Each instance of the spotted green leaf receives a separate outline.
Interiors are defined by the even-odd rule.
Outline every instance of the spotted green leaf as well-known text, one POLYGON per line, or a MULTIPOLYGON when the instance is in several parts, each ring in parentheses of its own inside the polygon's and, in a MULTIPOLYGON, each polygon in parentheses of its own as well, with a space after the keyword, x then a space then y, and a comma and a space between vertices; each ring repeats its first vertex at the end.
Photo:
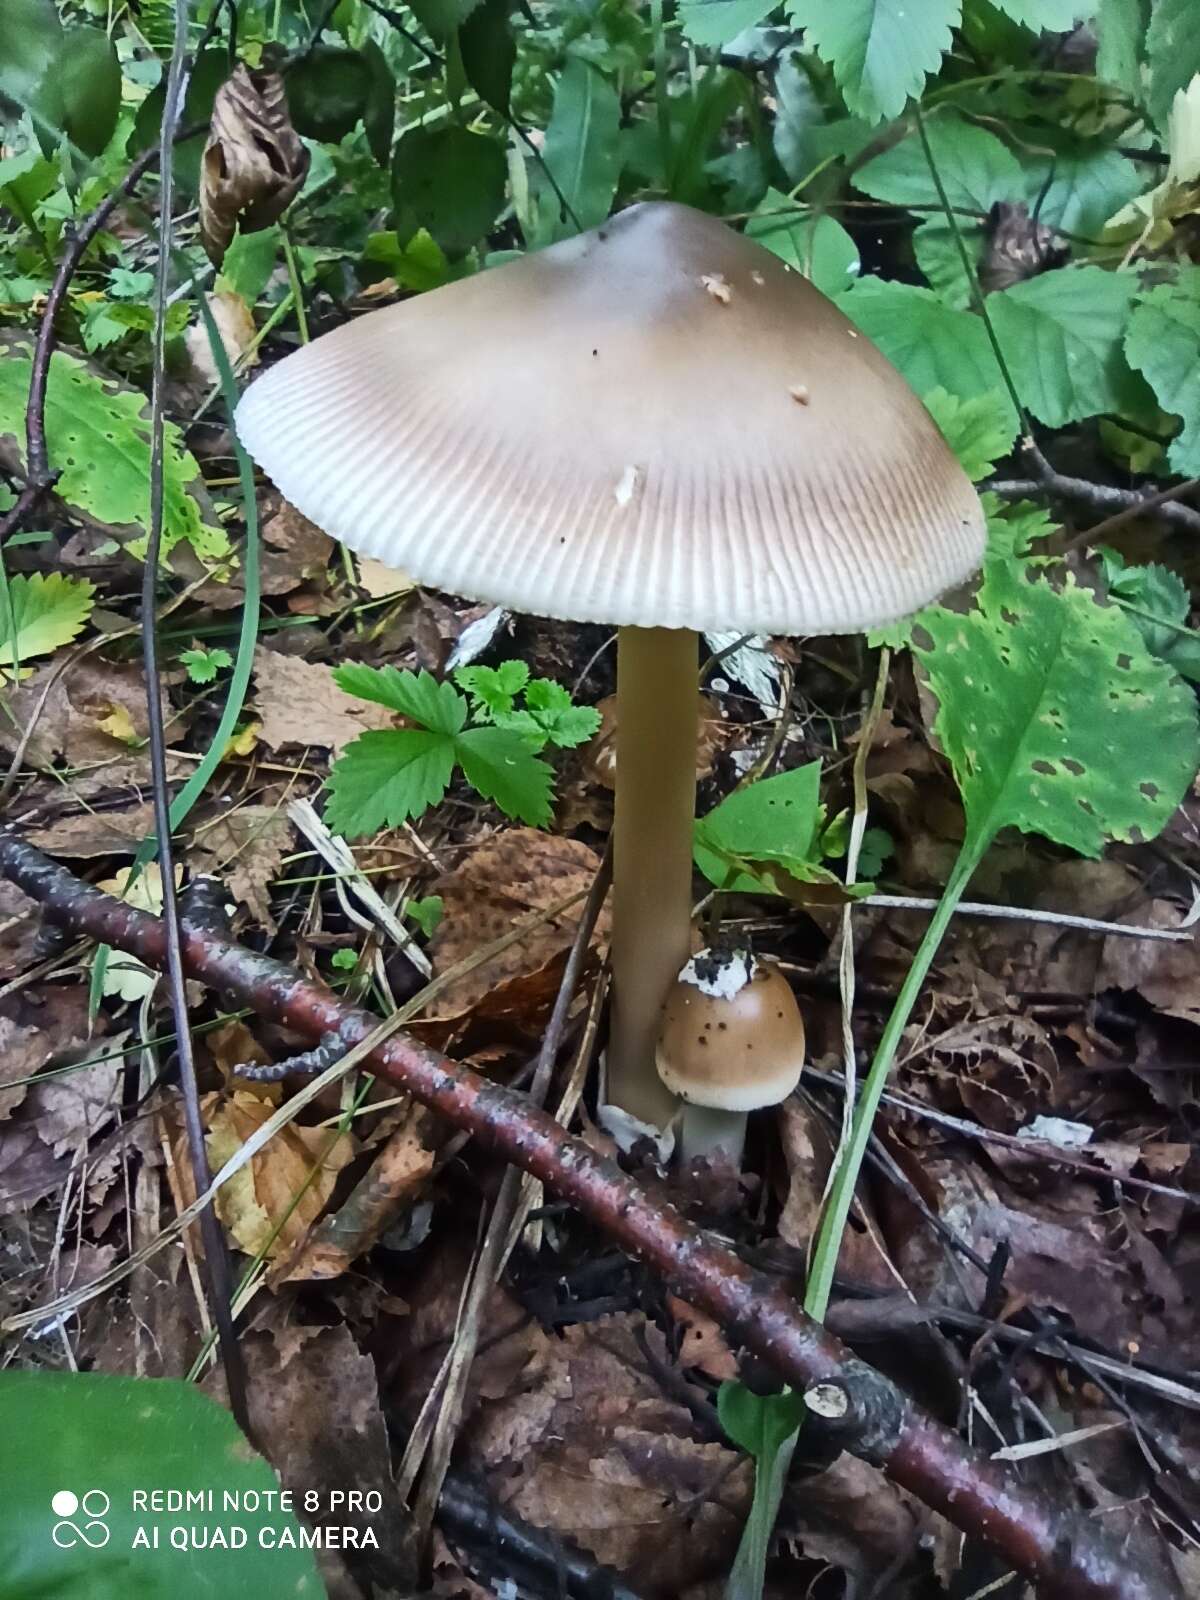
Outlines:
MULTIPOLYGON (((148 406, 144 394, 101 373, 98 369, 60 350, 51 358, 46 403, 46 429, 50 466, 61 473, 55 491, 63 500, 99 523, 114 529, 147 528, 149 521, 150 448, 148 406)), ((227 535, 195 495, 201 477, 198 463, 184 445, 180 428, 168 421, 165 432, 163 553, 186 540, 200 557, 214 560, 229 553, 227 535)), ((25 441, 24 418, 32 365, 26 337, 9 334, 0 350, 0 446, 9 446, 23 471, 25 441)), ((128 546, 136 555, 144 549, 144 537, 128 546)))
POLYGON ((1170 818, 1200 765, 1200 743, 1194 694, 1170 669, 1150 656, 1133 623, 1118 607, 1101 607, 1091 593, 1067 578, 1060 587, 1040 578, 1031 582, 1021 566, 1004 563, 990 568, 973 610, 964 615, 938 607, 922 613, 913 644, 940 707, 935 729, 954 767, 966 811, 968 843, 986 844, 1005 825, 1039 833, 1086 856, 1099 856, 1107 839, 1142 840, 1154 837, 1170 818))

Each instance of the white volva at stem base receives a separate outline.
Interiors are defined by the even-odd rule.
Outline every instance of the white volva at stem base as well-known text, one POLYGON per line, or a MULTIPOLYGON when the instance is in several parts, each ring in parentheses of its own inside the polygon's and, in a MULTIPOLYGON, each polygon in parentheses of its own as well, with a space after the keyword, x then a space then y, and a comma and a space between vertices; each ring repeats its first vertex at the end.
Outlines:
POLYGON ((607 1057, 607 1100, 644 1122, 665 1128, 678 1103, 660 1081, 654 1064, 661 1005, 691 951, 692 836, 695 806, 695 771, 698 724, 698 636, 690 630, 625 628, 619 633, 612 946, 613 1002, 607 1057))

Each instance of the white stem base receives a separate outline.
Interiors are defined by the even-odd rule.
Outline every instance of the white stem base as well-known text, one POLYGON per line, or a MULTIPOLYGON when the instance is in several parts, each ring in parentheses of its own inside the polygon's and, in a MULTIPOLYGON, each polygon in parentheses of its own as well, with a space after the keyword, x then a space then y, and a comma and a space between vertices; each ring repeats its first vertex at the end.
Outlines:
POLYGON ((682 1115, 682 1126, 679 1144, 680 1159, 685 1166, 697 1158, 713 1158, 719 1153, 736 1166, 741 1166, 747 1117, 745 1112, 712 1109, 685 1103, 682 1115))

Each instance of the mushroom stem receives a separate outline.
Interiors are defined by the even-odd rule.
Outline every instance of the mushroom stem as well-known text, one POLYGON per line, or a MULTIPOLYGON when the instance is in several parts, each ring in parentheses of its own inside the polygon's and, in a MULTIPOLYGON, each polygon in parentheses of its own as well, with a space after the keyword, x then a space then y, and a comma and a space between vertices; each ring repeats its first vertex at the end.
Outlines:
POLYGON ((607 1056, 607 1100, 645 1123, 665 1127, 678 1103, 660 1081, 654 1062, 662 1002, 691 953, 692 855, 698 725, 698 638, 692 630, 622 627, 618 638, 616 765, 612 950, 613 1004, 607 1056))
POLYGON ((737 1167, 741 1164, 748 1113, 686 1104, 684 1108, 678 1148, 680 1160, 684 1167, 696 1158, 711 1158, 720 1152, 737 1167))

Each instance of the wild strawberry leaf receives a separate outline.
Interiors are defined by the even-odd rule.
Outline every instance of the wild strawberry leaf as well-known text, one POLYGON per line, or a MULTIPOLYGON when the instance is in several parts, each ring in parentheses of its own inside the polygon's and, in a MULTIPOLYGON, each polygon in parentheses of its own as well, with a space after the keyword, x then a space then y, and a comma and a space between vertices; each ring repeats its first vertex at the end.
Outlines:
POLYGON ((90 615, 94 604, 93 586, 85 580, 71 578, 59 573, 12 576, 8 581, 7 592, 0 588, 0 665, 11 666, 15 658, 18 663, 30 657, 50 653, 78 636, 90 615))

